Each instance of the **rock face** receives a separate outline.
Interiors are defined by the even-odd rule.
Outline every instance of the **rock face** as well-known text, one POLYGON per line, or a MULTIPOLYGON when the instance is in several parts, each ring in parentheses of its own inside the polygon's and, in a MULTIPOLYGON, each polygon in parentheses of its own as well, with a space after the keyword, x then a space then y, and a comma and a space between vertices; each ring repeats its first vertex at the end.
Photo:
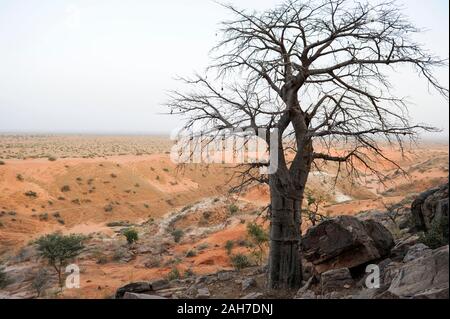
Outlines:
POLYGON ((142 294, 126 292, 123 297, 123 299, 168 299, 163 297, 155 295, 142 294))
POLYGON ((246 291, 249 290, 249 289, 257 286, 256 280, 253 278, 245 278, 242 282, 242 291, 246 291))
POLYGON ((426 253, 421 257, 410 261, 403 265, 394 278, 388 290, 390 294, 399 298, 431 299, 442 298, 449 299, 449 245, 435 250, 430 254, 426 253))
POLYGON ((340 217, 326 221, 308 230, 302 241, 302 247, 304 258, 315 266, 315 269, 319 274, 332 269, 351 268, 375 261, 388 255, 391 249, 394 245, 394 241, 390 232, 381 224, 372 220, 362 221, 354 217, 348 216, 340 216, 340 217))
POLYGON ((340 269, 330 270, 326 272, 321 275, 321 282, 322 294, 323 294, 343 289, 343 288, 347 289, 355 283, 352 277, 348 268, 342 268, 340 269))
POLYGON ((432 250, 428 247, 422 243, 419 243, 415 245, 410 247, 407 252, 403 260, 404 263, 406 263, 422 257, 428 256, 432 254, 432 250))
POLYGON ((196 299, 207 299, 211 296, 210 292, 208 288, 199 288, 197 291, 196 299))
POLYGON ((448 217, 449 213, 449 200, 448 195, 449 186, 450 185, 446 184, 441 187, 429 190, 419 195, 414 201, 411 206, 412 221, 416 229, 420 231, 429 231, 431 227, 432 223, 435 219, 440 219, 444 217, 448 217))
POLYGON ((123 298, 126 293, 139 293, 148 292, 152 290, 150 283, 146 282, 134 282, 136 283, 131 283, 119 288, 116 292, 116 299, 119 299, 123 298))

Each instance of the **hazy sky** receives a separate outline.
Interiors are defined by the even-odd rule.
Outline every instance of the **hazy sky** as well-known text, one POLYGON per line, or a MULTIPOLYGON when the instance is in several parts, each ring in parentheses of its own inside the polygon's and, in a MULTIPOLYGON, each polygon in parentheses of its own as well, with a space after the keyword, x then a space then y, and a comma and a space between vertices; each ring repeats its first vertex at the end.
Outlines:
MULTIPOLYGON (((208 53, 215 42, 218 22, 229 17, 225 10, 210 0, 81 0, 77 1, 55 0, 0 0, 0 132, 64 132, 133 133, 156 132, 167 133, 181 123, 175 117, 159 114, 167 110, 160 105, 166 100, 166 91, 176 88, 177 84, 173 77, 180 75, 190 75, 196 71, 202 71, 208 62, 208 53)), ((410 109, 414 121, 429 123, 445 130, 444 136, 448 136, 449 105, 412 72, 407 71, 393 75, 393 83, 398 87, 397 94, 409 97, 416 104, 410 109)), ((407 13, 415 24, 430 30, 418 39, 435 53, 443 57, 448 58, 449 15, 448 0, 403 0, 407 13)), ((267 8, 279 2, 275 0, 240 0, 230 2, 246 8, 267 8)), ((448 87, 448 67, 438 72, 438 77, 448 87)))

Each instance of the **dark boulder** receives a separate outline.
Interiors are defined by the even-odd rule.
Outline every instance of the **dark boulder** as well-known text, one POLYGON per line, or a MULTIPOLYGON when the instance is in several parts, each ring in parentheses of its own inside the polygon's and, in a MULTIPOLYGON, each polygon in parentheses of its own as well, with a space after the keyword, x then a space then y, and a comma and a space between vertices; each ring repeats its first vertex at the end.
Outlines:
POLYGON ((332 269, 347 268, 351 268, 366 264, 380 259, 387 256, 394 245, 394 241, 390 232, 381 224, 372 220, 362 221, 354 217, 348 216, 341 216, 334 219, 328 220, 308 230, 302 241, 302 249, 304 258, 313 264, 316 270, 319 274, 332 269))
POLYGON ((449 211, 449 204, 448 191, 449 185, 445 184, 438 188, 432 189, 420 194, 413 202, 411 206, 412 223, 416 231, 429 231, 432 227, 433 221, 442 219, 443 217, 448 219, 449 211))
POLYGON ((120 299, 124 297, 125 293, 129 292, 130 293, 142 293, 149 292, 152 290, 151 286, 149 282, 134 282, 136 283, 131 283, 121 287, 116 291, 116 299, 120 299))

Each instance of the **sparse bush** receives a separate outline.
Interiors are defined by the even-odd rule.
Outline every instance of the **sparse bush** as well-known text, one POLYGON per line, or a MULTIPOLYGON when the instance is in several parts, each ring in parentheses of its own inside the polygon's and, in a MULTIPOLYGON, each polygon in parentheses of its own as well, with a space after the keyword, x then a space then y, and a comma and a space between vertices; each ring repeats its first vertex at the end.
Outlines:
POLYGON ((5 162, 1 160, 0 161, 0 166, 3 165, 5 165, 5 162))
POLYGON ((197 249, 200 251, 202 251, 208 248, 209 248, 209 244, 207 243, 203 243, 199 245, 198 244, 197 249))
POLYGON ((23 176, 21 174, 17 174, 16 177, 17 180, 21 182, 25 181, 24 180, 23 176))
POLYGON ((240 253, 231 256, 230 259, 233 266, 236 270, 241 270, 245 268, 247 268, 251 266, 251 262, 247 255, 241 254, 240 253))
POLYGON ((39 220, 42 221, 48 221, 48 213, 42 213, 38 215, 39 220))
POLYGON ((231 215, 232 213, 232 215, 237 213, 239 210, 238 206, 234 204, 231 204, 228 208, 231 215))
POLYGON ((190 268, 188 269, 184 272, 184 277, 187 278, 195 276, 195 275, 194 271, 190 268))
POLYGON ((112 257, 114 261, 119 261, 128 256, 128 250, 122 247, 118 247, 120 248, 114 250, 114 252, 113 257, 112 257))
POLYGON ((108 257, 102 254, 103 255, 98 256, 97 261, 96 259, 96 263, 101 265, 109 263, 108 262, 108 257))
POLYGON ((123 221, 113 221, 115 222, 110 222, 105 225, 108 227, 126 227, 130 226, 129 222, 123 221))
POLYGON ((61 192, 69 192, 71 190, 69 185, 65 185, 61 187, 61 192))
POLYGON ((117 178, 117 175, 113 173, 109 175, 112 177, 110 178, 117 178))
POLYGON ((174 229, 171 233, 171 234, 173 237, 175 242, 178 243, 180 242, 184 234, 183 230, 179 229, 174 229))
POLYGON ((34 278, 32 282, 32 286, 35 291, 36 291, 38 299, 44 291, 48 288, 49 284, 50 277, 47 270, 41 268, 37 273, 34 278))
POLYGON ((85 236, 72 234, 66 236, 59 233, 55 233, 40 237, 36 242, 38 249, 40 255, 45 258, 48 262, 57 272, 59 284, 61 288, 63 284, 62 279, 62 270, 68 263, 72 259, 79 255, 81 251, 84 247, 83 243, 85 236))
POLYGON ((25 194, 25 196, 35 198, 38 196, 36 192, 32 191, 27 191, 25 194))
POLYGON ((127 228, 123 233, 123 234, 126 238, 128 243, 131 244, 132 244, 137 241, 138 241, 139 235, 138 237, 138 233, 135 229, 131 228, 127 228))
POLYGON ((228 255, 231 255, 233 247, 234 247, 234 242, 232 240, 228 240, 225 245, 225 249, 226 249, 228 255))
POLYGON ((180 270, 179 272, 178 268, 174 267, 174 269, 173 267, 169 273, 168 272, 167 279, 170 281, 178 279, 182 278, 181 277, 180 270))
POLYGON ((47 160, 51 161, 55 161, 58 159, 55 157, 51 156, 47 158, 49 159, 47 160))
POLYGON ((108 206, 107 204, 104 208, 105 213, 106 212, 110 212, 113 211, 113 207, 110 203, 108 206))
POLYGON ((444 216, 440 218, 435 218, 432 223, 430 230, 422 235, 420 237, 419 241, 431 248, 435 249, 449 244, 449 220, 448 216, 444 216))
POLYGON ((202 215, 205 220, 209 220, 212 214, 212 212, 210 211, 204 211, 202 215))
POLYGON ((187 258, 191 258, 197 256, 197 251, 195 249, 191 249, 187 251, 186 256, 187 258))
POLYGON ((151 256, 144 264, 146 268, 159 268, 161 265, 161 258, 156 256, 151 256))
POLYGON ((181 262, 182 264, 182 259, 179 257, 175 257, 177 258, 170 258, 164 262, 164 267, 166 267, 180 264, 181 262))
POLYGON ((249 236, 253 242, 258 245, 262 245, 268 242, 269 237, 267 232, 259 225, 255 223, 251 223, 247 225, 247 232, 249 236))

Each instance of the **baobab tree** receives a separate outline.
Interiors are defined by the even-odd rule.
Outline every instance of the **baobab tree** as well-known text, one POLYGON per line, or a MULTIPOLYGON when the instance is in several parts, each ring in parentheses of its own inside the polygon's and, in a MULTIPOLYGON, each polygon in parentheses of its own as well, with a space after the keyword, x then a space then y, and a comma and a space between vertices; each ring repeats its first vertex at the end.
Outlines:
POLYGON ((267 164, 256 163, 248 164, 241 171, 242 187, 261 182, 270 185, 270 245, 268 282, 271 288, 296 288, 301 286, 302 277, 301 258, 301 213, 306 183, 311 169, 320 162, 336 162, 339 174, 341 169, 356 179, 364 169, 381 176, 373 162, 379 160, 387 161, 401 168, 384 153, 383 143, 394 143, 402 149, 406 141, 415 140, 421 130, 435 130, 427 125, 411 123, 408 114, 408 101, 393 94, 389 76, 401 66, 410 66, 431 87, 448 99, 448 89, 440 84, 434 75, 435 68, 446 66, 446 61, 429 53, 424 47, 414 41, 414 35, 422 31, 411 23, 394 1, 384 1, 374 4, 340 0, 288 0, 275 8, 261 12, 240 10, 230 5, 224 5, 232 13, 233 19, 221 23, 221 39, 213 49, 211 65, 204 74, 182 79, 190 87, 185 91, 173 92, 168 103, 172 113, 186 117, 186 129, 199 123, 203 129, 222 131, 236 128, 257 130, 262 128, 277 134, 277 150, 269 149, 270 153, 276 153, 277 172, 261 176, 256 168, 267 164))

